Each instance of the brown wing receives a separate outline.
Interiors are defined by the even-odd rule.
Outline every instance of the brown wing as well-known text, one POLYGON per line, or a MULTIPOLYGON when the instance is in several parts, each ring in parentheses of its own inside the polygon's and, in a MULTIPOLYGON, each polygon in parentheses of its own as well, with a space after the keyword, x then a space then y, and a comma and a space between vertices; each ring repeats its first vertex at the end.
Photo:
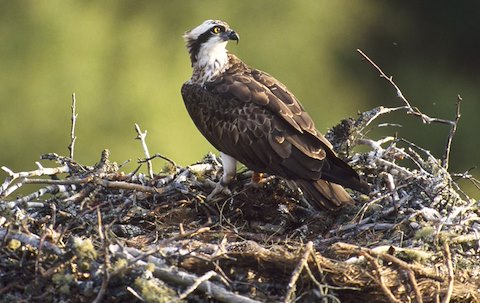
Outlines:
MULTIPOLYGON (((212 145, 221 151, 235 158, 253 170, 277 175, 296 180, 303 180, 308 183, 314 183, 321 179, 343 185, 357 190, 364 191, 358 176, 347 164, 337 158, 331 149, 331 145, 315 128, 313 121, 293 95, 279 82, 268 74, 248 68, 236 56, 230 55, 230 67, 222 77, 204 87, 186 83, 182 88, 182 94, 188 111, 197 127, 212 145)), ((324 183, 313 188, 318 190, 329 188, 324 183)), ((323 196, 328 202, 327 196, 336 196, 324 191, 323 196)), ((335 204, 346 203, 338 200, 335 204)), ((343 197, 349 194, 341 193, 343 197)))

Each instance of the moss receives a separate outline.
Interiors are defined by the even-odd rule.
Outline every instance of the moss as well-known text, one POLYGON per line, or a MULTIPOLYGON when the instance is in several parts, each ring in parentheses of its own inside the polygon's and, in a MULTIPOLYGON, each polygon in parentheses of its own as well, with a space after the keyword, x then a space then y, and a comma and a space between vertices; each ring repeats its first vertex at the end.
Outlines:
POLYGON ((149 271, 149 272, 153 273, 155 269, 155 265, 152 263, 148 263, 145 268, 145 270, 149 271))
POLYGON ((422 264, 423 264, 430 260, 434 257, 433 253, 417 249, 410 249, 406 248, 408 249, 403 249, 399 252, 398 253, 398 257, 405 260, 410 260, 418 262, 422 264))
POLYGON ((123 277, 126 272, 128 268, 128 261, 125 259, 119 259, 115 261, 112 268, 112 272, 115 272, 119 277, 123 277))
POLYGON ((97 255, 97 253, 94 247, 93 243, 90 238, 84 239, 83 239, 79 237, 74 237, 73 240, 73 247, 77 256, 82 259, 96 259, 97 255))
POLYGON ((7 244, 7 248, 13 251, 14 251, 21 247, 21 242, 15 239, 11 239, 7 244))
POLYGON ((137 289, 145 301, 151 303, 175 303, 184 302, 183 300, 179 300, 176 291, 169 287, 163 282, 155 278, 149 279, 142 277, 137 277, 134 284, 137 289))
POLYGON ((52 281, 58 288, 58 292, 62 294, 69 295, 71 290, 70 286, 74 279, 73 275, 68 273, 66 275, 62 270, 61 272, 55 273, 52 277, 52 281))
POLYGON ((427 226, 422 228, 415 233, 415 239, 427 239, 433 237, 435 233, 435 229, 434 228, 430 226, 427 226))
POLYGON ((173 164, 168 162, 168 163, 165 164, 160 172, 162 174, 168 174, 166 175, 174 174, 176 172, 176 168, 173 164))

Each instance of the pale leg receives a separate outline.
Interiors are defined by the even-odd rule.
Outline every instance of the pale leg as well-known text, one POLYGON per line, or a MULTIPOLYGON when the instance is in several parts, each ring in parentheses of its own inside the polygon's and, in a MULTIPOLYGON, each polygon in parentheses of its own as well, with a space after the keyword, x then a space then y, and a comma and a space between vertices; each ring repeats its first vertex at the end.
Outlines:
POLYGON ((228 155, 221 152, 221 157, 223 169, 223 174, 221 179, 216 185, 213 191, 207 196, 207 200, 210 200, 216 195, 223 192, 227 194, 231 194, 228 189, 228 185, 234 178, 236 174, 236 159, 228 155))

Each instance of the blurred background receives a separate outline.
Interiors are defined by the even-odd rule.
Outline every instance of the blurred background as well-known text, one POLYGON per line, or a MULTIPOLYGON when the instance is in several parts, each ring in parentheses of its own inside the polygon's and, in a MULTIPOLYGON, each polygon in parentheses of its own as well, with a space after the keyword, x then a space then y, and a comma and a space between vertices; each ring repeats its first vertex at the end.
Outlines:
MULTIPOLYGON (((242 36, 239 44, 230 44, 228 48, 250 65, 268 72, 287 85, 305 106, 323 132, 343 119, 378 106, 394 107, 403 105, 393 90, 354 50, 361 48, 398 84, 409 101, 431 117, 454 119, 457 94, 463 96, 462 117, 453 143, 450 172, 464 172, 480 164, 479 116, 480 112, 480 2, 466 1, 436 1, 434 6, 422 1, 334 1, 320 0, 166 1, 70 1, 60 0, 38 1, 0 1, 0 164, 17 171, 34 169, 40 154, 51 152, 68 155, 67 147, 70 141, 71 93, 76 92, 78 117, 76 131, 75 159, 84 164, 94 164, 99 158, 101 149, 111 149, 111 160, 121 163, 128 159, 134 160, 123 169, 128 172, 136 168, 136 159, 144 157, 140 143, 135 139, 134 122, 148 130, 147 143, 152 154, 160 153, 183 165, 191 164, 213 149, 195 128, 184 107, 179 88, 191 75, 190 62, 181 37, 183 32, 196 26, 206 19, 224 19, 242 36)), ((430 150, 437 158, 443 155, 449 127, 441 124, 425 125, 418 118, 397 113, 382 119, 404 127, 383 127, 381 135, 398 135, 430 150)), ((461 183, 473 197, 479 197, 479 191, 467 182, 461 183)), ((470 171, 478 179, 480 175, 478 168, 470 171)), ((153 165, 160 170, 160 159, 153 165)), ((6 175, 0 171, 1 181, 6 175)))

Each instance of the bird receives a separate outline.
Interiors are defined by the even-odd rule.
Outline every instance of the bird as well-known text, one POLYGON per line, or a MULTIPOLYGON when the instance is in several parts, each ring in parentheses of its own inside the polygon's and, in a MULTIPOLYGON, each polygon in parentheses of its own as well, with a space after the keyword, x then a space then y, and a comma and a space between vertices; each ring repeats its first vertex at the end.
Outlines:
POLYGON ((236 176, 236 165, 238 161, 257 174, 265 174, 281 177, 296 184, 302 190, 306 197, 322 210, 336 210, 345 205, 352 205, 354 201, 344 187, 366 194, 370 191, 368 183, 360 179, 359 175, 346 163, 336 156, 331 143, 316 129, 314 122, 303 106, 285 85, 266 72, 250 67, 235 55, 227 51, 226 46, 229 41, 239 42, 240 36, 223 20, 207 20, 183 35, 189 55, 193 72, 191 78, 182 85, 181 92, 185 106, 192 120, 202 135, 220 152, 223 169, 223 174, 208 198, 229 190, 228 186, 236 176))

